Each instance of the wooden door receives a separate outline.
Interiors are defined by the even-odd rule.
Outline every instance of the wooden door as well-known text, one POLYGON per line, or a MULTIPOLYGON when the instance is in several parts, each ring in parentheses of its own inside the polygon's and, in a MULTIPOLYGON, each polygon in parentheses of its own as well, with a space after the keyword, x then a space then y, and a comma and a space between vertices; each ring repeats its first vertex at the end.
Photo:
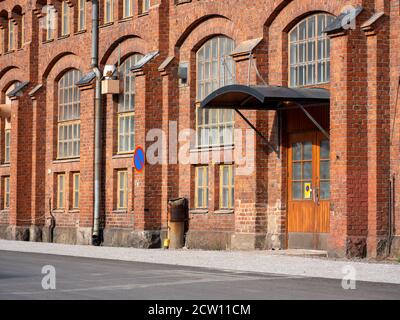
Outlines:
POLYGON ((330 167, 329 142, 323 135, 318 132, 310 132, 306 133, 294 134, 289 137, 288 168, 288 248, 321 249, 326 249, 326 240, 329 229, 329 208, 330 186, 329 165, 330 167))

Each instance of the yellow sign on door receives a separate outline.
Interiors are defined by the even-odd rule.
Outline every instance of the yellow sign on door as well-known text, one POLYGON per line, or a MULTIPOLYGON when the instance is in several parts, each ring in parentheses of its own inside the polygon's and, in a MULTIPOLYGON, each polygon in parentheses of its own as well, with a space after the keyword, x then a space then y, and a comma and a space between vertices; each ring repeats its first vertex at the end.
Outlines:
POLYGON ((304 186, 304 199, 311 199, 311 194, 312 190, 311 187, 311 183, 305 183, 304 186))

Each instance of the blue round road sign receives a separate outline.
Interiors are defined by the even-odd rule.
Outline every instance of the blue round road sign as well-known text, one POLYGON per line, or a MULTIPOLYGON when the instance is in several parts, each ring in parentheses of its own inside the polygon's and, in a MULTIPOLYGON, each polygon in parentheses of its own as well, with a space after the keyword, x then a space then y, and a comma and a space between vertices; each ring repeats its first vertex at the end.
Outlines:
POLYGON ((142 147, 138 146, 135 150, 134 155, 134 164, 136 171, 140 172, 141 171, 143 170, 145 163, 145 155, 144 151, 142 147))

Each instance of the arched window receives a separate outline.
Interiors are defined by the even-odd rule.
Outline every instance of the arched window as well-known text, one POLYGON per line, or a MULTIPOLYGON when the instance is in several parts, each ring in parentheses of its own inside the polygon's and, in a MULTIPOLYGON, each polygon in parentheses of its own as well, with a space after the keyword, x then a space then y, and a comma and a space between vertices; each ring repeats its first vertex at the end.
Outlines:
POLYGON ((129 153, 134 151, 134 132, 135 86, 135 79, 130 70, 143 56, 139 54, 135 54, 128 57, 121 66, 120 70, 120 78, 123 83, 123 89, 119 97, 118 112, 118 153, 129 153))
MULTIPOLYGON (((11 118, 5 118, 4 131, 4 153, 3 162, 6 163, 10 163, 10 157, 11 137, 11 118)), ((5 95, 5 103, 7 104, 11 104, 11 100, 8 96, 9 93, 17 87, 20 83, 20 81, 16 81, 6 90, 5 95)))
POLYGON ((329 82, 330 78, 330 40, 323 31, 327 25, 333 21, 334 17, 328 14, 314 14, 304 19, 293 28, 289 34, 289 62, 290 66, 289 77, 289 82, 291 87, 297 87, 325 83, 329 82))
MULTIPOLYGON (((204 44, 197 52, 197 100, 201 101, 208 95, 220 87, 234 83, 235 79, 235 67, 234 62, 230 54, 234 48, 234 40, 223 36, 219 36, 211 39, 204 44)), ((202 147, 228 145, 233 145, 233 140, 234 115, 233 110, 218 109, 206 110, 198 108, 196 114, 196 120, 197 146, 202 147)))
POLYGON ((72 158, 79 157, 80 153, 80 93, 79 89, 75 84, 81 77, 81 72, 77 70, 70 70, 59 80, 58 85, 58 159, 67 158, 72 158))

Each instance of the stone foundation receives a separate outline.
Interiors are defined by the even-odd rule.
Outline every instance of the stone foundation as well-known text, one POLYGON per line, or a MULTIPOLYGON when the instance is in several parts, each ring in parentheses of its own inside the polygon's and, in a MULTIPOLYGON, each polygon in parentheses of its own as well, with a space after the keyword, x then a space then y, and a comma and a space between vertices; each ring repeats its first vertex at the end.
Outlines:
POLYGON ((53 243, 72 244, 77 244, 77 229, 74 227, 55 227, 53 233, 53 243))
POLYGON ((395 236, 393 239, 391 246, 391 250, 390 252, 392 257, 399 258, 400 258, 400 236, 395 236))
POLYGON ((29 241, 36 242, 41 242, 43 241, 42 232, 43 227, 39 226, 31 226, 29 230, 30 230, 29 239, 29 241))
POLYGON ((367 241, 365 237, 348 237, 346 243, 346 257, 351 259, 352 258, 365 258, 367 254, 367 241))
POLYGON ((194 249, 217 250, 224 250, 231 249, 231 244, 232 232, 203 231, 189 231, 186 235, 185 244, 188 249, 194 249))
POLYGON ((147 249, 154 248, 161 248, 162 244, 162 239, 164 239, 166 232, 157 230, 151 231, 132 231, 131 229, 115 228, 111 229, 106 227, 103 231, 103 246, 122 247, 130 247, 147 249))
POLYGON ((262 250, 266 248, 266 243, 267 243, 265 234, 233 234, 232 236, 231 245, 231 249, 234 250, 247 250, 262 249, 262 250))

